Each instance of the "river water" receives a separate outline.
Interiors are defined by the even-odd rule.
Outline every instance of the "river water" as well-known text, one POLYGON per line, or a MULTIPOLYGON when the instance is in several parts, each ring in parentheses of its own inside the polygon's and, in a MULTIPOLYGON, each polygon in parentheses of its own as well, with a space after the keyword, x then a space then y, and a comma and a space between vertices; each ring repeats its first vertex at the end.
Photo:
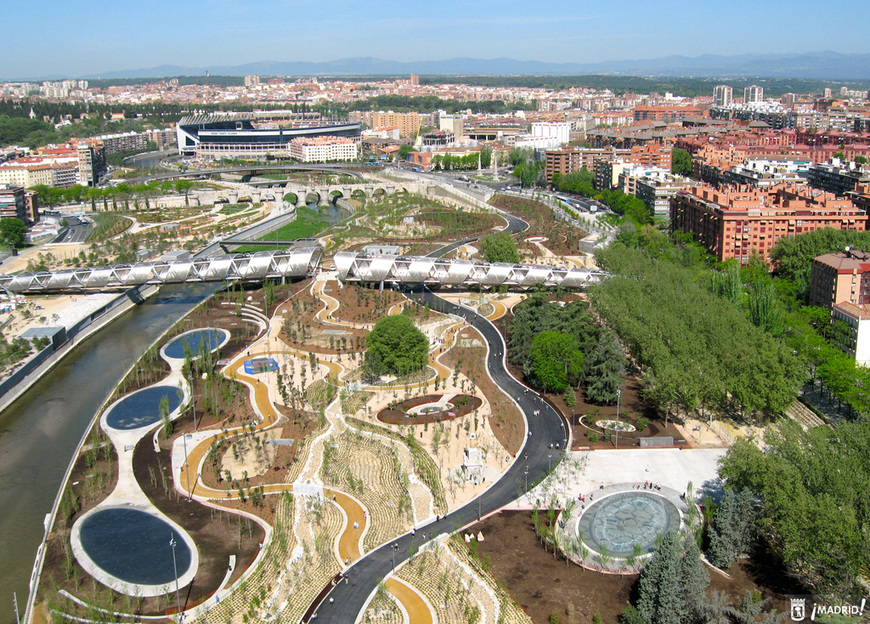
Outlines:
POLYGON ((19 399, 0 414, 0 558, 0 624, 14 624, 13 592, 17 593, 19 608, 23 617, 29 589, 28 585, 37 550, 43 536, 45 515, 49 513, 71 458, 88 424, 124 373, 155 340, 185 314, 220 286, 213 284, 163 286, 158 293, 79 345, 53 369, 19 399))

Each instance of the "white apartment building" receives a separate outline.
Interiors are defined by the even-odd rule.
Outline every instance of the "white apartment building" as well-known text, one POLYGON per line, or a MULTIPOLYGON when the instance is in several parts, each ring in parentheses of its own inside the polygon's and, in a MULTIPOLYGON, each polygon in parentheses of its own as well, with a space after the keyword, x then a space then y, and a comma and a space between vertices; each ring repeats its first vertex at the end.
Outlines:
POLYGON ((352 140, 339 137, 313 137, 311 138, 297 138, 290 141, 290 157, 305 162, 319 162, 356 160, 358 156, 358 144, 352 140))

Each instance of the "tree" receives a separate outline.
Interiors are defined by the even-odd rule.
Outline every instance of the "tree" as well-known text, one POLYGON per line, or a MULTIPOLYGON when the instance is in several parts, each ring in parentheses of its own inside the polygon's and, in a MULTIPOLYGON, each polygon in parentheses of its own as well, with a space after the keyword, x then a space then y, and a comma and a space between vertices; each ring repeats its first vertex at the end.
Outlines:
POLYGON ((672 152, 672 173, 685 176, 691 176, 692 172, 692 155, 687 151, 680 148, 674 148, 672 152))
POLYGON ((522 188, 534 186, 540 176, 541 169, 538 163, 531 161, 523 162, 516 166, 512 173, 515 177, 519 179, 522 188))
POLYGON ((709 531, 709 544, 708 555, 711 563, 717 567, 727 569, 737 557, 748 553, 755 540, 757 534, 755 525, 757 513, 754 493, 747 489, 738 492, 730 488, 725 490, 722 500, 714 513, 713 522, 709 531))
POLYGON ((531 355, 531 375, 538 386, 548 392, 560 393, 565 391, 571 384, 576 383, 583 369, 584 357, 576 337, 565 333, 547 330, 539 333, 533 339, 531 355))
POLYGON ((503 262, 515 264, 519 263, 520 259, 515 240, 511 235, 506 232, 501 232, 494 234, 489 234, 483 237, 480 242, 480 249, 484 257, 487 262, 503 262))
POLYGON ((27 228, 25 222, 20 219, 13 217, 7 217, 0 220, 0 237, 2 237, 3 243, 14 247, 18 247, 23 243, 27 228))
POLYGON ((682 594, 685 600, 687 621, 699 621, 704 613, 706 590, 710 580, 701 558, 701 552, 697 542, 693 535, 687 535, 684 540, 684 551, 681 562, 681 580, 682 594))
POLYGON ((678 624, 683 621, 686 610, 685 597, 682 593, 681 570, 682 549, 679 535, 674 531, 663 536, 654 554, 644 568, 639 580, 637 609, 641 617, 651 624, 678 624))
POLYGON ((413 146, 413 145, 405 143, 400 146, 397 152, 397 158, 402 161, 405 161, 410 153, 417 151, 413 146))
POLYGON ((385 374, 404 375, 420 370, 426 366, 429 344, 428 340, 407 315, 397 315, 384 318, 378 321, 366 337, 366 346, 365 365, 371 374, 378 376, 385 374))
POLYGON ((624 358, 615 338, 606 334, 602 334, 596 348, 587 359, 582 374, 587 387, 586 396, 590 402, 605 404, 614 404, 617 400, 617 391, 622 385, 622 375, 624 367, 624 358))
POLYGON ((805 431, 794 421, 785 420, 765 436, 766 450, 762 451, 754 441, 738 439, 720 463, 720 476, 737 490, 750 489, 757 493, 759 501, 757 526, 762 538, 776 555, 781 558, 790 573, 815 592, 843 596, 857 588, 856 580, 870 565, 870 551, 867 547, 866 527, 870 518, 870 466, 866 459, 866 451, 870 446, 870 421, 863 419, 856 422, 844 422, 835 429, 819 427, 805 431))
MULTIPOLYGON (((650 624, 678 624, 698 621, 704 613, 705 599, 705 590, 710 581, 700 557, 700 552, 693 536, 684 536, 674 531, 662 536, 654 554, 644 568, 638 583, 637 615, 644 621, 650 624)), ((625 614, 633 619, 635 614, 625 614)))

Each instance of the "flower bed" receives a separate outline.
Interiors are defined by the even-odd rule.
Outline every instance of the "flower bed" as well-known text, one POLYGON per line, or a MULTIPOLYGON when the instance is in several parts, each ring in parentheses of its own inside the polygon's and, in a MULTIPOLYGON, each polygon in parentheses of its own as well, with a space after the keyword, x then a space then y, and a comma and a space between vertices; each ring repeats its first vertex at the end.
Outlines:
POLYGON ((462 417, 481 407, 483 401, 478 397, 466 394, 457 394, 450 399, 451 408, 424 413, 407 413, 412 409, 428 403, 438 403, 445 395, 427 395, 410 399, 399 403, 394 407, 387 407, 380 411, 377 416, 380 421, 390 424, 407 425, 416 425, 446 421, 462 417))

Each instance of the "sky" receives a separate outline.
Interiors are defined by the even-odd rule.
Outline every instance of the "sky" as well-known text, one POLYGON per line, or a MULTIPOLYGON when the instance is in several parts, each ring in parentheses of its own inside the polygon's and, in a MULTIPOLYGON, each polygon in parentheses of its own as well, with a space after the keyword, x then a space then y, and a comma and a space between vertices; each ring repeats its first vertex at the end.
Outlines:
POLYGON ((576 63, 657 58, 674 54, 694 57, 702 54, 795 53, 828 50, 843 53, 870 53, 867 37, 866 0, 841 0, 836 6, 814 0, 731 0, 724 2, 669 0, 464 0, 172 0, 85 0, 45 0, 37 2, 15 2, 6 9, 7 24, 0 59, 0 79, 34 79, 51 76, 81 77, 113 71, 173 65, 188 67, 231 66, 260 61, 327 61, 358 56, 400 61, 440 60, 458 57, 498 58, 576 63))

